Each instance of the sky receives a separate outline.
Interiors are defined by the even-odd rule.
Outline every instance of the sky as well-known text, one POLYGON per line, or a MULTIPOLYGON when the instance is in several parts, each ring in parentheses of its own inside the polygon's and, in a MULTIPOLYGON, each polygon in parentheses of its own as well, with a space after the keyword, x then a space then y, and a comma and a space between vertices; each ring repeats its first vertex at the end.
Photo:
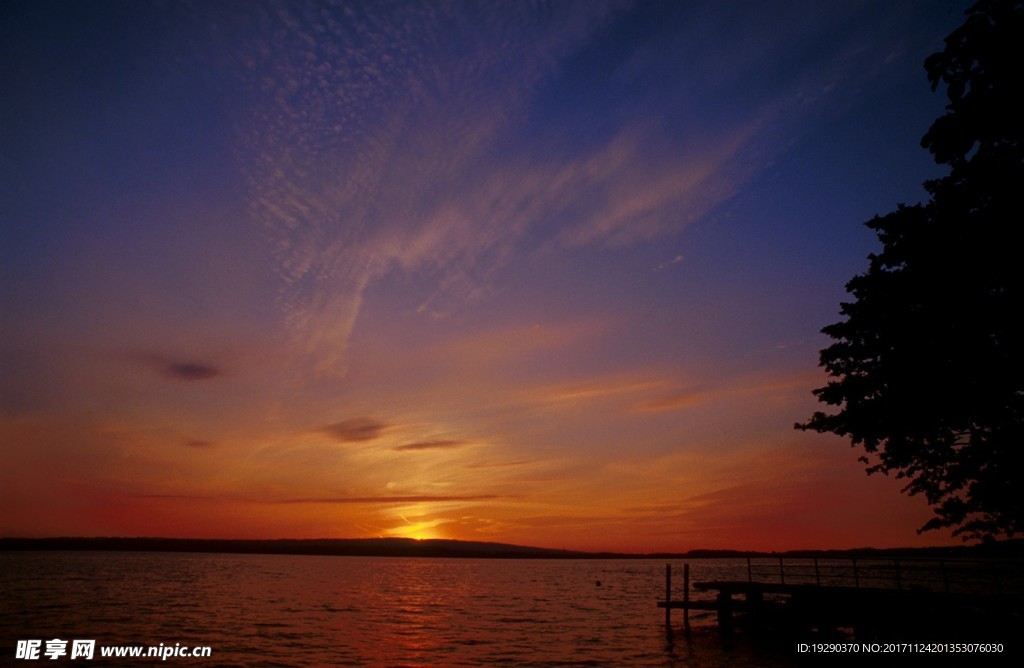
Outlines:
POLYGON ((942 174, 918 141, 944 107, 944 94, 929 89, 922 62, 963 19, 966 3, 939 0, 819 2, 150 2, 46 2, 5 2, 0 10, 0 297, 0 536, 403 537, 494 541, 570 549, 648 552, 714 548, 774 550, 956 544, 948 532, 916 532, 933 515, 922 498, 903 495, 901 480, 867 474, 847 440, 793 429, 820 407, 811 392, 828 380, 816 363, 849 281, 879 246, 865 221, 926 197, 921 182, 942 174))

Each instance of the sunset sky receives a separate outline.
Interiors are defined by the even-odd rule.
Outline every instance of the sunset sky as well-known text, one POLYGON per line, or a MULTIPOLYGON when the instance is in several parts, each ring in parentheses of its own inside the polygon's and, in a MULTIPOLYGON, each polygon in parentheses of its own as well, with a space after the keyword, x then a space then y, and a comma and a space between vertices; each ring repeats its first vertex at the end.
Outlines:
POLYGON ((948 532, 915 533, 932 514, 922 498, 903 496, 900 480, 868 475, 847 441, 792 429, 819 407, 810 391, 826 382, 816 360, 850 279, 879 245, 864 221, 925 196, 921 181, 942 174, 918 141, 945 102, 930 89, 921 63, 963 19, 963 1, 778 2, 107 2, 99 2, 5 1, 0 9, 0 297, 0 536, 336 537, 437 537, 635 552, 704 548, 775 549, 952 544, 948 532))

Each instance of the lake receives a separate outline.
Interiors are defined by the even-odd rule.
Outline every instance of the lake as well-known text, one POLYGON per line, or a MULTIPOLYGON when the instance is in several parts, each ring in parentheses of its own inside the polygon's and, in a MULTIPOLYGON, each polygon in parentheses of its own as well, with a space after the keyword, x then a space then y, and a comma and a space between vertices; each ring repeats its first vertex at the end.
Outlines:
MULTIPOLYGON (((727 650, 718 641, 709 612, 691 617, 698 630, 691 641, 666 639, 663 611, 654 604, 664 596, 664 560, 556 560, 440 559, 119 552, 39 552, 0 552, 0 650, 6 659, 14 657, 18 640, 51 640, 95 639, 95 659, 82 665, 103 663, 100 648, 121 645, 211 647, 210 658, 170 657, 163 663, 214 666, 311 666, 334 665, 381 666, 793 666, 795 654, 781 649, 772 654, 740 644, 727 650)), ((744 562, 690 560, 695 578, 745 577, 744 562)), ((139 659, 111 658, 108 665, 138 665, 139 659)), ((71 663, 68 654, 46 665, 71 663)), ((681 574, 682 561, 673 566, 681 574)))

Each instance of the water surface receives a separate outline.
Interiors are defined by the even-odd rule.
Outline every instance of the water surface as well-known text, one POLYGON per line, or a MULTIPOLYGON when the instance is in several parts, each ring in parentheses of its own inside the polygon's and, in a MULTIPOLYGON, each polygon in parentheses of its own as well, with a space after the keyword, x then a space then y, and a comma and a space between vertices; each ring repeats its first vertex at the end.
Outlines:
MULTIPOLYGON (((167 663, 237 666, 333 665, 428 666, 744 666, 790 665, 793 655, 770 655, 742 646, 724 650, 709 625, 715 621, 708 613, 692 617, 699 634, 690 641, 666 639, 663 611, 654 604, 664 596, 664 561, 634 560, 533 560, 381 558, 275 555, 43 551, 0 553, 0 647, 4 658, 12 658, 17 639, 95 639, 98 646, 119 644, 212 646, 212 659, 168 659, 167 663)), ((746 573, 741 562, 711 561, 693 565, 695 577, 710 579, 746 573)), ((682 563, 674 563, 680 592, 682 563)), ((110 664, 128 665, 129 659, 111 660, 110 664)))

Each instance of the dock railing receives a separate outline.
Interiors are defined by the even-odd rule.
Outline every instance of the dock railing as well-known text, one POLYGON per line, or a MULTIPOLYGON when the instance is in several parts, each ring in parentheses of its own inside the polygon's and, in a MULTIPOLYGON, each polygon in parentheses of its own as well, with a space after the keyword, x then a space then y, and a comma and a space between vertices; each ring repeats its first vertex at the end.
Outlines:
POLYGON ((933 610, 936 606, 963 605, 992 613, 1009 610, 1019 614, 1024 603, 1024 559, 950 559, 865 557, 845 558, 745 557, 746 578, 739 577, 743 561, 711 565, 712 577, 695 569, 693 587, 698 594, 696 600, 690 596, 691 576, 689 563, 684 564, 683 600, 673 600, 671 565, 666 564, 665 600, 657 603, 665 612, 665 627, 671 635, 671 609, 683 609, 685 627, 688 631, 690 610, 717 612, 720 630, 731 629, 733 612, 762 612, 781 603, 820 615, 822 610, 849 612, 880 606, 888 608, 894 606, 916 612, 933 610))
POLYGON ((862 588, 924 589, 933 591, 982 593, 994 595, 1005 593, 1024 594, 1024 564, 1019 560, 896 558, 870 557, 836 559, 828 558, 801 558, 747 557, 746 561, 748 582, 767 582, 783 584, 806 584, 820 586, 840 586, 862 588))

